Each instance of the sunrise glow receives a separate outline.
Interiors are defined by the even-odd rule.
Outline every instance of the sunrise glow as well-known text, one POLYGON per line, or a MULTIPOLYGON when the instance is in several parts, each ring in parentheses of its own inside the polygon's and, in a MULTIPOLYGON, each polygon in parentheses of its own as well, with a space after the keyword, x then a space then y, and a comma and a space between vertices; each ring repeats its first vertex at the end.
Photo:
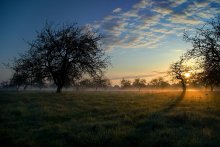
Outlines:
POLYGON ((191 76, 190 73, 186 73, 183 75, 187 78, 189 78, 191 76))
POLYGON ((111 147, 120 146, 209 146, 220 146, 220 35, 220 0, 19 0, 0 0, 0 113, 0 146, 79 146, 107 146, 111 147))

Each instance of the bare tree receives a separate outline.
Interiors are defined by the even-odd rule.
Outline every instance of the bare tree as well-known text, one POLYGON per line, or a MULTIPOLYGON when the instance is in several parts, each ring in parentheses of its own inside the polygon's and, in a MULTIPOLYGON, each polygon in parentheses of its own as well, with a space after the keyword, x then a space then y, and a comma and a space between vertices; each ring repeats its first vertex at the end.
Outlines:
POLYGON ((62 88, 67 84, 72 83, 82 77, 82 75, 87 74, 93 77, 102 74, 104 69, 106 69, 109 64, 109 58, 105 56, 104 50, 101 47, 101 41, 103 37, 96 32, 92 31, 84 27, 79 27, 75 24, 71 24, 63 25, 60 27, 55 27, 52 25, 46 24, 42 31, 38 32, 35 40, 31 42, 28 42, 30 49, 24 54, 20 56, 20 58, 15 60, 15 63, 20 62, 17 65, 16 63, 13 68, 19 71, 24 71, 24 73, 30 73, 30 79, 36 79, 49 80, 54 82, 57 87, 57 93, 62 92, 62 88), (24 67, 26 68, 19 68, 24 67))
POLYGON ((220 16, 219 16, 204 24, 204 26, 196 29, 196 33, 194 35, 190 35, 190 33, 185 32, 184 37, 185 41, 187 42, 191 42, 193 47, 192 49, 188 50, 187 54, 186 52, 186 57, 189 58, 196 58, 201 68, 200 79, 206 86, 210 85, 212 91, 215 85, 216 86, 220 84, 220 33, 220 16))

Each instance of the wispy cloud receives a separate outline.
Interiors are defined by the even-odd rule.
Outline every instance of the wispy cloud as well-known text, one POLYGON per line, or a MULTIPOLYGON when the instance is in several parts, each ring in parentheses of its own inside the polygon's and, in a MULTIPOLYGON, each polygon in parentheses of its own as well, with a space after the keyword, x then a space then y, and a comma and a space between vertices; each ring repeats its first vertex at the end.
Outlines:
POLYGON ((106 35, 105 44, 108 49, 113 49, 118 47, 123 48, 155 48, 161 46, 164 41, 168 36, 173 35, 179 37, 183 30, 203 23, 205 19, 212 17, 220 14, 220 9, 219 11, 220 4, 219 0, 202 0, 204 1, 197 0, 193 1, 183 0, 141 0, 132 6, 130 10, 125 11, 120 8, 117 8, 112 11, 113 13, 107 16, 100 21, 94 23, 96 27, 103 31, 104 34, 106 35))
POLYGON ((121 8, 117 8, 112 11, 114 13, 119 13, 122 9, 121 8))
POLYGON ((164 71, 154 71, 148 74, 138 75, 133 75, 121 77, 114 77, 110 79, 113 80, 121 80, 122 78, 127 79, 143 78, 153 77, 162 76, 163 74, 163 76, 168 72, 164 71))

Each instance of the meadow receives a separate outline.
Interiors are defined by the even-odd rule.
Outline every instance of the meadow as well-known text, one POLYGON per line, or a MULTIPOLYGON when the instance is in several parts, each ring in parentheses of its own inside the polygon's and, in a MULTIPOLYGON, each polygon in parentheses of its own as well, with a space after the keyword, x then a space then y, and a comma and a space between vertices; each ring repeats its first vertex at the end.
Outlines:
POLYGON ((100 92, 65 92, 61 94, 57 94, 52 92, 6 92, 2 91, 0 94, 0 140, 1 146, 93 146, 137 146, 220 146, 220 91, 213 92, 203 91, 186 91, 186 94, 179 91, 151 92, 125 92, 127 91, 119 92, 106 91, 100 92))

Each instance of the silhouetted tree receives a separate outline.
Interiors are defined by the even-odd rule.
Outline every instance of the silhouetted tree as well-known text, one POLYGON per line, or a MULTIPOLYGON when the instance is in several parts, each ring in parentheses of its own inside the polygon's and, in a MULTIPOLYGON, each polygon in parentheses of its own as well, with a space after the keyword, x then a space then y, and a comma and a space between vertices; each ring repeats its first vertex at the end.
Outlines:
POLYGON ((185 73, 187 73, 190 69, 189 67, 183 64, 184 63, 184 59, 181 57, 179 61, 176 62, 171 64, 168 71, 168 74, 171 76, 172 80, 176 80, 181 82, 182 88, 184 92, 186 89, 187 77, 185 77, 185 73))
POLYGON ((146 81, 147 80, 138 78, 133 80, 135 81, 132 83, 133 86, 139 89, 140 92, 141 88, 145 87, 146 85, 145 86, 146 82, 146 81))
POLYGON ((113 88, 118 89, 121 87, 118 85, 114 85, 113 88))
POLYGON ((127 80, 126 80, 123 78, 120 82, 121 84, 122 89, 123 88, 127 88, 131 87, 131 81, 127 80))
POLYGON ((104 51, 101 47, 101 41, 103 37, 97 33, 85 27, 79 27, 74 24, 67 25, 63 25, 60 27, 54 27, 51 25, 46 24, 42 31, 38 32, 35 40, 28 43, 30 48, 25 54, 21 55, 19 59, 15 60, 15 64, 18 60, 20 63, 14 66, 18 71, 23 70, 28 73, 32 73, 30 75, 31 79, 35 78, 45 80, 51 80, 56 84, 57 88, 57 93, 62 92, 62 87, 69 83, 73 83, 82 77, 82 75, 87 74, 93 77, 99 75, 103 74, 103 69, 107 68, 109 62, 108 57, 105 57, 104 51), (26 68, 20 68, 20 66, 24 67, 26 68))
POLYGON ((10 85, 15 86, 17 90, 17 92, 22 85, 24 87, 24 91, 26 89, 29 84, 28 77, 27 79, 26 75, 21 73, 15 72, 10 80, 10 85))
POLYGON ((184 38, 186 42, 191 42, 193 47, 192 49, 188 50, 187 54, 186 52, 186 57, 189 58, 196 58, 201 67, 200 80, 206 85, 210 85, 212 91, 215 85, 216 86, 220 84, 220 16, 218 16, 205 24, 203 27, 199 28, 196 29, 196 32, 193 36, 186 32, 185 31, 184 38))
POLYGON ((14 72, 10 80, 10 82, 11 86, 15 86, 17 89, 18 91, 20 87, 23 86, 24 90, 26 89, 28 85, 31 85, 33 77, 33 71, 31 70, 32 68, 32 64, 29 60, 28 62, 28 56, 24 54, 19 56, 21 57, 18 59, 14 58, 14 62, 12 66, 8 65, 6 66, 9 66, 14 72))
POLYGON ((169 86, 169 83, 166 81, 165 81, 163 77, 160 77, 152 79, 149 83, 150 86, 160 88, 164 88, 169 86))
POLYGON ((94 86, 96 90, 100 87, 101 88, 106 88, 111 86, 111 83, 109 79, 105 78, 102 76, 98 76, 94 78, 93 81, 92 80, 94 86))
POLYGON ((190 87, 196 88, 200 88, 205 85, 204 84, 201 80, 202 79, 201 76, 204 76, 200 73, 202 72, 195 71, 198 69, 195 69, 191 70, 190 74, 190 78, 188 79, 188 83, 190 87))
POLYGON ((31 86, 33 86, 37 87, 41 89, 45 87, 46 87, 46 82, 44 78, 36 77, 31 81, 31 83, 32 81, 31 86))
POLYGON ((10 82, 8 81, 2 81, 0 84, 0 88, 4 89, 5 87, 6 89, 10 87, 10 82))
POLYGON ((220 85, 220 65, 216 65, 214 62, 212 63, 207 62, 202 65, 202 70, 203 68, 202 72, 199 73, 200 77, 199 75, 199 81, 205 85, 205 87, 208 87, 209 86, 211 91, 213 91, 215 87, 220 85))
POLYGON ((85 88, 92 88, 93 87, 93 83, 92 80, 88 79, 84 79, 79 82, 80 87, 85 88))

